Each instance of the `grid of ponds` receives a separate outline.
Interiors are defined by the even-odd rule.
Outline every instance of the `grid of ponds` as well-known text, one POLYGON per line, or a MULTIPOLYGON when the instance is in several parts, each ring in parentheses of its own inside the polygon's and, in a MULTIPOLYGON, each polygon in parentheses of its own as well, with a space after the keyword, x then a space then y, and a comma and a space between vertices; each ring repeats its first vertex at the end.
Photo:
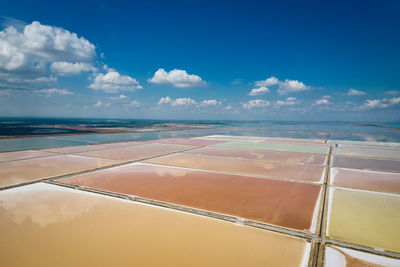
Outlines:
POLYGON ((146 141, 127 141, 116 143, 87 144, 26 150, 0 153, 0 266, 50 265, 83 266, 117 265, 161 266, 400 266, 400 147, 396 143, 384 144, 377 142, 346 142, 323 139, 307 139, 246 136, 213 135, 193 138, 171 138, 146 141))

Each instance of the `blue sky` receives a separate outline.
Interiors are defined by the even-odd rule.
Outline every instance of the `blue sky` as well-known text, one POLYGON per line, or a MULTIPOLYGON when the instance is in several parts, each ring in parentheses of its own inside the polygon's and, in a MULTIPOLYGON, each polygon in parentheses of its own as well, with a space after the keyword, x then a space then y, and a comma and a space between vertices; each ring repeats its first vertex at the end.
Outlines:
POLYGON ((381 121, 400 120, 400 34, 400 1, 177 1, 15 1, 1 2, 0 49, 0 116, 85 117, 178 119, 304 120, 381 121))

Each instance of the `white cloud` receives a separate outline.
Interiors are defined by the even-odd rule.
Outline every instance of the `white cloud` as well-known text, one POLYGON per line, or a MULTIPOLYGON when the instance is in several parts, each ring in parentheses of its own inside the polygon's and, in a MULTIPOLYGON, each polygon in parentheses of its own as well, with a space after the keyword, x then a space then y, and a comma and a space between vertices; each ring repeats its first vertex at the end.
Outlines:
POLYGON ((83 37, 78 37, 76 34, 62 28, 45 25, 43 25, 36 21, 30 24, 25 26, 22 32, 11 26, 0 32, 0 43, 2 48, 0 51, 0 67, 9 71, 24 68, 33 68, 35 61, 61 61, 65 60, 86 61, 91 61, 96 55, 95 50, 95 46, 83 37))
POLYGON ((137 89, 142 89, 137 80, 129 76, 121 75, 118 72, 112 71, 105 74, 100 73, 96 74, 95 78, 93 83, 88 86, 95 90, 99 90, 104 91, 108 93, 117 93, 121 91, 134 91, 137 89))
POLYGON ((193 99, 189 97, 183 98, 178 98, 174 100, 167 96, 168 97, 163 97, 158 101, 158 105, 161 105, 168 104, 172 106, 186 106, 207 107, 221 105, 222 103, 223 102, 213 99, 200 101, 198 102, 193 99))
POLYGON ((327 98, 324 98, 320 99, 316 101, 315 101, 313 105, 326 105, 331 104, 327 98))
POLYGON ((391 105, 392 104, 396 104, 400 103, 400 97, 395 97, 391 99, 390 100, 391 105))
POLYGON ((133 101, 129 103, 124 105, 124 107, 128 108, 131 107, 137 108, 135 107, 139 107, 142 105, 137 101, 133 101))
POLYGON ((307 91, 311 88, 310 87, 305 85, 304 83, 300 81, 294 80, 285 79, 284 81, 280 81, 277 77, 272 76, 264 80, 254 82, 257 88, 252 89, 252 90, 249 95, 254 96, 264 94, 269 92, 269 87, 273 86, 277 86, 278 89, 277 92, 280 95, 285 95, 291 93, 296 93, 300 92, 307 91))
POLYGON ((56 61, 58 62, 53 62, 50 66, 51 71, 56 74, 62 76, 77 75, 81 73, 82 72, 92 71, 95 69, 94 68, 91 64, 87 63, 79 62, 71 63, 73 62, 60 61, 56 61))
POLYGON ((371 109, 378 108, 385 108, 394 106, 400 103, 400 97, 394 97, 390 99, 385 98, 381 99, 366 100, 365 103, 355 108, 357 110, 371 109))
POLYGON ((158 105, 167 104, 169 104, 173 106, 188 106, 196 104, 196 101, 190 98, 178 98, 174 100, 167 96, 168 97, 163 97, 158 101, 158 105))
POLYGON ((391 91, 386 91, 385 94, 392 95, 392 96, 396 96, 400 94, 400 91, 393 90, 391 91))
POLYGON ((366 101, 364 105, 365 108, 376 108, 378 107, 383 108, 388 106, 388 104, 387 103, 383 103, 383 100, 377 99, 373 99, 375 100, 366 100, 366 101))
POLYGON ((222 104, 221 101, 218 101, 214 99, 215 100, 204 100, 199 103, 200 108, 201 107, 210 106, 214 106, 222 104))
POLYGON ((97 107, 101 107, 103 105, 102 101, 99 101, 97 102, 92 106, 97 107))
POLYGON ((256 81, 255 84, 257 87, 265 87, 269 86, 276 85, 280 82, 279 81, 276 77, 272 76, 268 78, 266 80, 260 81, 256 81))
POLYGON ((243 102, 242 107, 246 109, 259 108, 264 108, 269 106, 270 104, 270 102, 265 100, 257 99, 255 100, 251 100, 246 103, 244 103, 243 102))
MULTIPOLYGON (((54 62, 76 62, 78 68, 84 69, 86 65, 93 61, 96 56, 95 46, 83 37, 79 37, 74 33, 59 27, 43 25, 36 21, 30 24, 19 27, 9 26, 0 32, 0 88, 30 90, 49 88, 52 84, 49 66, 54 62)), ((54 68, 57 71, 57 63, 54 68)))
POLYGON ((188 106, 196 104, 196 101, 190 98, 178 98, 171 102, 171 105, 174 106, 188 106))
POLYGON ((151 83, 162 84, 171 84, 176 87, 196 87, 205 85, 205 83, 200 76, 192 74, 188 74, 185 70, 181 70, 175 69, 169 72, 165 71, 165 70, 161 68, 157 70, 152 78, 147 81, 151 83))
POLYGON ((290 93, 295 93, 299 92, 308 91, 309 89, 309 87, 307 86, 302 82, 295 80, 290 80, 286 79, 285 81, 279 83, 278 87, 279 87, 278 91, 277 91, 279 95, 284 95, 290 93))
POLYGON ((47 97, 49 97, 53 95, 70 95, 74 93, 66 89, 63 89, 51 88, 49 89, 42 89, 36 90, 33 92, 45 95, 47 97))
POLYGON ((115 100, 119 100, 127 98, 127 96, 122 94, 116 97, 110 97, 110 99, 115 100))
POLYGON ((366 94, 365 92, 357 90, 350 88, 347 94, 349 96, 361 96, 366 94))
POLYGON ((252 89, 250 93, 248 94, 251 96, 256 96, 265 94, 269 92, 269 89, 267 87, 263 86, 260 86, 262 87, 252 89))
POLYGON ((276 103, 278 106, 282 106, 285 105, 290 106, 298 104, 298 101, 295 100, 298 100, 294 97, 289 97, 284 100, 277 100, 276 103))
POLYGON ((230 105, 227 106, 223 109, 227 110, 231 110, 232 108, 232 106, 230 105))
POLYGON ((57 77, 51 76, 43 76, 32 74, 22 74, 2 73, 0 70, 0 88, 22 90, 28 90, 43 89, 55 86, 57 82, 57 77))
POLYGON ((160 105, 163 104, 167 104, 172 102, 172 99, 171 98, 167 96, 168 97, 163 97, 159 100, 158 104, 160 105))

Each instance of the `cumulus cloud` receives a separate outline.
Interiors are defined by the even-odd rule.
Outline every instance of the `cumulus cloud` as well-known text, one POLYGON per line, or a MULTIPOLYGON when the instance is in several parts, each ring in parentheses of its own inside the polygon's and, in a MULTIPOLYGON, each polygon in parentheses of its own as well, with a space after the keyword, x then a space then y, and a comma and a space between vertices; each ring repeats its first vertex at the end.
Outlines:
POLYGON ((204 100, 199 103, 199 106, 202 107, 210 106, 214 106, 222 104, 221 101, 218 101, 214 99, 212 100, 204 100))
POLYGON ((184 70, 175 69, 168 72, 161 68, 157 70, 152 78, 148 80, 148 82, 158 84, 170 84, 174 86, 175 87, 196 87, 205 85, 205 83, 200 76, 192 74, 189 74, 184 70))
POLYGON ((95 50, 95 46, 83 37, 78 37, 76 34, 62 28, 45 25, 43 25, 36 21, 30 24, 25 26, 21 32, 12 26, 10 26, 0 32, 0 47, 3 47, 0 51, 0 68, 11 71, 26 68, 35 68, 37 61, 61 61, 65 60, 84 61, 91 61, 96 55, 95 50))
POLYGON ((120 100, 128 98, 126 97, 128 96, 122 94, 116 97, 110 97, 110 99, 115 100, 120 100))
POLYGON ((400 103, 400 97, 395 97, 390 99, 390 103, 394 105, 395 104, 396 104, 400 103))
POLYGON ((255 84, 258 87, 264 87, 276 85, 280 82, 279 81, 276 77, 272 76, 270 77, 265 80, 260 81, 256 81, 255 84))
POLYGON ((139 107, 141 106, 140 102, 136 101, 133 101, 129 103, 124 105, 124 107, 129 108, 129 107, 133 107, 134 108, 139 107))
POLYGON ((273 86, 278 88, 277 89, 277 93, 280 95, 285 95, 291 93, 296 93, 300 92, 307 91, 311 88, 310 87, 305 85, 304 83, 300 81, 294 80, 285 79, 284 81, 280 81, 277 77, 272 76, 264 80, 254 82, 257 88, 252 89, 249 95, 254 96, 261 95, 269 92, 269 87, 273 86))
POLYGON ((76 75, 80 74, 82 72, 92 71, 96 69, 91 65, 92 64, 80 62, 76 62, 56 61, 58 62, 53 62, 50 66, 51 71, 57 75, 63 76, 76 75))
POLYGON ((246 109, 260 108, 264 108, 269 106, 270 104, 270 102, 266 100, 257 99, 255 100, 251 100, 247 102, 242 104, 242 107, 246 109))
POLYGON ((372 109, 379 108, 385 108, 394 106, 400 103, 400 97, 394 97, 390 99, 385 98, 381 99, 366 100, 362 105, 361 105, 355 108, 358 110, 372 109))
POLYGON ((162 97, 158 102, 159 105, 165 104, 169 104, 173 106, 186 106, 195 105, 196 103, 196 101, 191 98, 187 97, 188 98, 178 98, 174 100, 167 96, 168 97, 162 97))
POLYGON ((115 71, 111 71, 105 74, 97 73, 93 83, 89 85, 89 88, 96 90, 100 90, 109 93, 117 93, 123 91, 134 91, 137 89, 142 89, 137 80, 129 76, 125 75, 121 75, 115 71))
POLYGON ((279 83, 278 87, 279 87, 278 91, 277 91, 279 95, 284 95, 290 93, 295 93, 299 92, 308 91, 309 89, 310 88, 303 83, 303 82, 295 80, 290 80, 286 79, 285 81, 279 83))
POLYGON ((250 93, 248 94, 251 96, 256 96, 265 94, 269 92, 269 89, 267 87, 263 86, 260 86, 262 87, 252 89, 250 93))
POLYGON ((222 102, 214 99, 207 100, 203 100, 198 102, 195 100, 189 97, 183 98, 178 98, 174 100, 167 96, 168 97, 163 97, 158 101, 158 105, 165 105, 167 104, 173 106, 183 106, 188 107, 186 106, 203 107, 208 107, 217 106, 222 104, 222 102))
POLYGON ((400 91, 393 90, 391 91, 386 91, 385 94, 392 95, 392 96, 396 96, 400 94, 400 91))
POLYGON ((361 96, 366 94, 365 92, 357 90, 350 88, 347 94, 349 96, 361 96))
POLYGON ((376 108, 378 107, 383 108, 388 106, 388 103, 383 103, 386 102, 386 101, 378 99, 373 99, 375 100, 366 100, 365 105, 364 103, 364 108, 376 108))
POLYGON ((284 100, 277 100, 276 103, 277 106, 290 106, 298 104, 298 102, 296 98, 294 97, 289 97, 284 100))
POLYGON ((103 105, 102 101, 99 101, 97 102, 92 106, 97 107, 101 107, 103 105))
POLYGON ((159 105, 164 104, 168 104, 172 102, 172 99, 171 98, 167 96, 168 97, 162 97, 159 101, 158 103, 159 105))
POLYGON ((33 75, 9 75, 11 74, 3 75, 0 71, 0 89, 7 88, 5 89, 22 90, 28 90, 43 89, 47 88, 52 87, 57 83, 57 77, 51 76, 34 77, 33 75))
POLYGON ((48 88, 50 89, 43 89, 35 90, 34 92, 36 93, 46 95, 44 96, 49 97, 53 95, 70 95, 74 93, 66 89, 48 88))
POLYGON ((171 102, 172 107, 173 106, 188 106, 196 104, 196 101, 190 98, 178 98, 171 102))
POLYGON ((22 89, 26 90, 42 88, 41 89, 49 88, 50 83, 46 83, 46 79, 50 78, 49 67, 53 62, 72 62, 81 68, 92 62, 96 55, 95 46, 83 37, 78 37, 77 34, 59 27, 43 25, 36 21, 22 27, 8 26, 0 32, 0 88, 17 89, 22 89), (41 86, 37 83, 32 86, 32 81, 37 81, 37 79, 42 79, 41 86), (80 65, 81 62, 86 64, 80 65))
POLYGON ((321 99, 320 99, 314 102, 313 105, 326 105, 331 104, 327 98, 323 98, 321 99))

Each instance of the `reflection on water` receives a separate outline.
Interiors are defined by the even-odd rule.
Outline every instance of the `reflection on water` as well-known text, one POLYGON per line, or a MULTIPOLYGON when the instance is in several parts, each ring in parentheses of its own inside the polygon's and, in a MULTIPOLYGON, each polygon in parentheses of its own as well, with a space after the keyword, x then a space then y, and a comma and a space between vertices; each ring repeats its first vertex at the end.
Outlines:
POLYGON ((0 196, 0 213, 4 216, 12 218, 12 221, 17 224, 22 224, 26 221, 30 221, 32 223, 44 228, 51 224, 60 223, 71 220, 87 212, 98 202, 99 198, 88 197, 87 195, 78 193, 72 198, 67 198, 61 193, 65 191, 63 188, 49 187, 36 184, 31 186, 31 190, 24 191, 17 195, 13 195, 15 190, 9 190, 1 191, 0 196))
POLYGON ((139 163, 126 166, 67 178, 58 181, 63 183, 83 186, 113 192, 144 197, 150 199, 226 214, 300 230, 313 230, 312 221, 321 189, 319 185, 296 183, 227 174, 158 166, 139 163))
POLYGON ((316 182, 320 182, 324 170, 324 166, 308 166, 292 164, 287 164, 276 162, 260 161, 248 160, 233 158, 224 158, 191 154, 175 154, 166 156, 155 158, 144 161, 144 162, 163 165, 189 168, 216 171, 248 175, 256 175, 268 177, 276 177, 286 179, 307 181, 316 182))
POLYGON ((268 231, 234 224, 175 211, 74 190, 47 184, 36 184, 3 191, 0 192, 0 237, 0 266, 300 266, 308 243, 303 239, 268 231))

